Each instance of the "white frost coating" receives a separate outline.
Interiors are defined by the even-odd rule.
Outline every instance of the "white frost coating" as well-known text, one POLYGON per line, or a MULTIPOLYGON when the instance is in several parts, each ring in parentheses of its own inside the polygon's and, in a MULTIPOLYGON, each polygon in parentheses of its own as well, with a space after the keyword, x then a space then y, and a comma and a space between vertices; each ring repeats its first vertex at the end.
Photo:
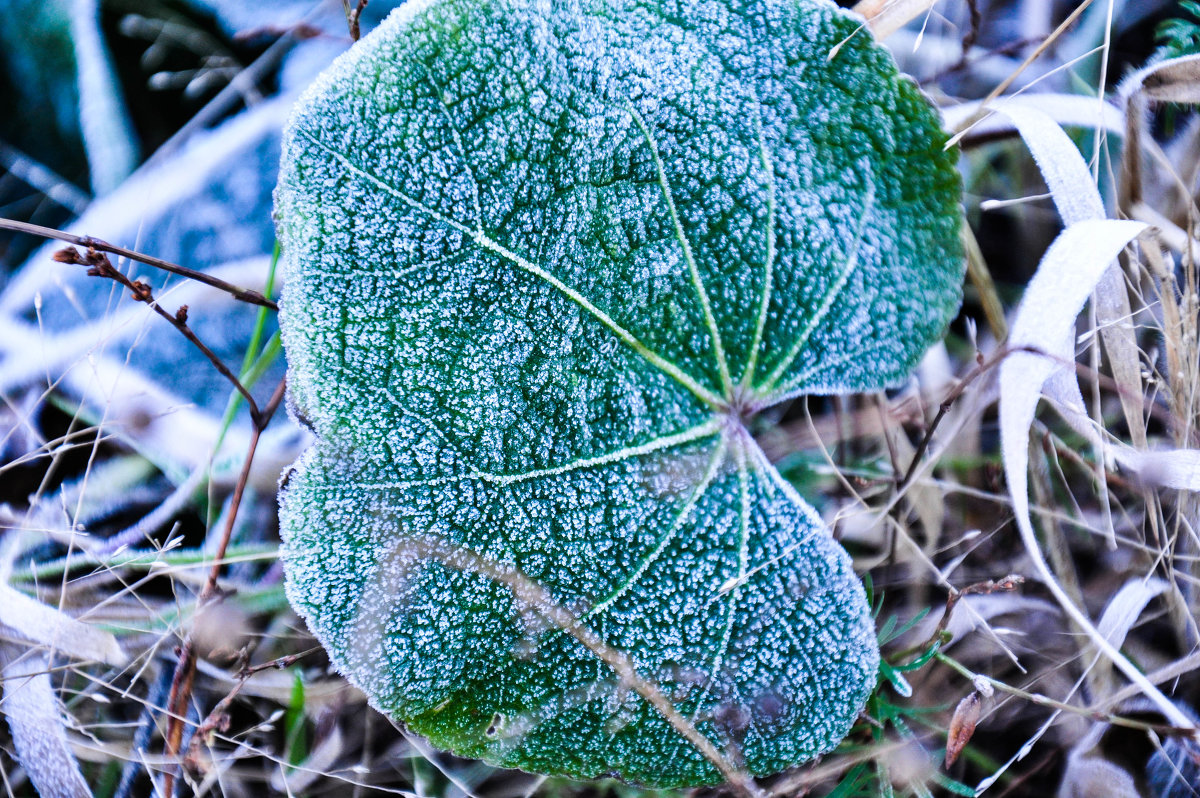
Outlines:
POLYGON ((116 666, 123 666, 129 659, 111 633, 77 620, 22 593, 7 585, 0 584, 0 628, 46 647, 51 650, 81 660, 93 660, 116 666))
MULTIPOLYGON (((1060 234, 1044 257, 1025 294, 1010 335, 1010 346, 1041 348, 1047 355, 1016 350, 1002 362, 1000 376, 1000 426, 1005 474, 1013 501, 1014 515, 1030 558, 1064 611, 1089 636, 1090 641, 1151 699, 1172 724, 1191 729, 1192 723, 1157 688, 1104 637, 1064 591, 1043 558, 1030 521, 1028 487, 1028 435, 1044 383, 1075 360, 1069 329, 1105 270, 1127 244, 1147 227, 1142 223, 1101 219, 1078 222, 1060 234)), ((1071 373, 1070 383, 1079 389, 1071 373)))
POLYGON ((830 2, 768 0, 733 11, 725 2, 690 0, 677 9, 638 3, 533 4, 519 0, 444 0, 406 8, 350 52, 306 95, 288 129, 277 202, 286 280, 281 319, 294 410, 319 439, 288 479, 282 510, 289 599, 372 704, 455 752, 534 771, 672 786, 714 783, 720 773, 645 701, 630 697, 611 668, 500 583, 471 571, 479 557, 513 579, 532 579, 606 644, 627 653, 719 750, 735 749, 751 773, 769 774, 829 750, 846 734, 875 683, 879 657, 863 588, 816 514, 762 457, 746 428, 747 419, 777 398, 777 388, 842 392, 879 388, 905 378, 956 308, 962 271, 956 174, 933 113, 867 37, 849 44, 832 66, 824 56, 853 26, 830 2), (460 555, 444 561, 422 552, 420 540, 446 541, 460 555))
POLYGON ((59 798, 90 798, 91 793, 68 743, 60 705, 49 677, 50 662, 43 652, 29 651, 20 654, 16 645, 0 642, 0 681, 3 685, 3 699, 0 703, 0 712, 6 715, 16 750, 16 759, 25 769, 39 795, 59 798))

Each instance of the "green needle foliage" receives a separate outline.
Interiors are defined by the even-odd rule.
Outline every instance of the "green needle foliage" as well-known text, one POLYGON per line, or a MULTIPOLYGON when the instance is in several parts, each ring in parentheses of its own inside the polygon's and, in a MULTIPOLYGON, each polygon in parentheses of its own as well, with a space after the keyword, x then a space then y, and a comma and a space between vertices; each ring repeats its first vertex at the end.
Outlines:
POLYGON ((301 100, 287 132, 277 206, 285 282, 281 319, 293 410, 318 439, 286 480, 282 509, 289 597, 340 669, 381 710, 448 750, 505 766, 582 778, 614 774, 634 783, 668 787, 717 783, 720 771, 584 640, 592 633, 671 700, 679 715, 751 774, 771 774, 834 748, 875 687, 880 656, 863 587, 819 517, 764 457, 745 427, 755 412, 803 394, 872 391, 903 381, 958 308, 961 280, 959 180, 935 113, 854 18, 819 0, 533 3, 520 0, 410 1, 327 71, 301 100), (513 587, 534 583, 577 621, 560 625, 513 587))
POLYGON ((1159 44, 1159 55, 1164 58, 1175 58, 1200 53, 1200 3, 1195 0, 1181 0, 1178 7, 1179 15, 1160 24, 1156 33, 1156 38, 1159 44))

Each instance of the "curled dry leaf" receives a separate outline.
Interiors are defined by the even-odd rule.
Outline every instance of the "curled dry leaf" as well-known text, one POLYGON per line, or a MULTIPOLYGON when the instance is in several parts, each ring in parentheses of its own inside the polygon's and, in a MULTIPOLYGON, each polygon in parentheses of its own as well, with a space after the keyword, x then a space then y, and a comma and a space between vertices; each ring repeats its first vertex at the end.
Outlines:
MULTIPOLYGON (((998 107, 999 112, 1012 120, 1038 165, 1056 206, 1066 227, 1082 221, 1104 219, 1104 205, 1087 164, 1075 145, 1062 129, 1048 114, 1021 101, 1009 100, 998 107)), ((1146 446, 1145 422, 1142 415, 1141 359, 1133 327, 1130 304, 1123 274, 1115 264, 1102 271, 1093 291, 1098 326, 1134 445, 1141 450, 1146 446)), ((1075 380, 1058 382, 1068 393, 1071 403, 1082 405, 1082 398, 1075 380)), ((1097 117, 1106 104, 1097 98, 1095 102, 1097 117)), ((1103 453, 1100 445, 1097 454, 1103 453)))
POLYGON ((1066 613, 1101 651, 1162 710, 1172 723, 1186 728, 1192 725, 1166 697, 1098 631, 1057 582, 1042 554, 1029 517, 1028 436, 1044 386, 1051 397, 1057 399, 1065 417, 1095 441, 1100 439, 1088 424, 1072 366, 1074 361, 1073 322, 1106 269, 1119 252, 1146 228, 1141 223, 1111 220, 1087 220, 1073 224, 1060 234, 1047 252, 1026 291, 1012 328, 1011 345, 1043 352, 1015 351, 1003 362, 1000 372, 1000 423, 1003 461, 1017 525, 1028 553, 1042 579, 1066 613))
MULTIPOLYGON (((1200 491, 1200 450, 1143 451, 1146 445, 1145 421, 1142 416, 1141 360, 1132 325, 1128 297, 1122 275, 1117 267, 1094 263, 1099 271, 1090 276, 1073 271, 1068 279, 1083 278, 1097 300, 1097 318, 1134 447, 1106 444, 1097 434, 1084 409, 1082 395, 1074 377, 1062 370, 1050 376, 1046 391, 1072 427, 1090 441, 1098 453, 1115 461, 1146 485, 1200 491)), ((1007 101, 997 107, 998 113, 1010 119, 1033 154, 1064 222, 1069 226, 1085 220, 1103 220, 1103 203, 1082 157, 1071 140, 1047 111, 1026 99, 1007 101)), ((1066 340, 1056 354, 1066 362, 1073 361, 1073 349, 1066 340)), ((1048 352, 1056 352, 1054 343, 1043 336, 1033 344, 1048 352)), ((1146 76, 1165 64, 1161 64, 1137 74, 1146 76)), ((1107 109, 1108 105, 1089 99, 1090 105, 1107 109)), ((1193 66, 1200 65, 1200 55, 1193 66)), ((1052 268, 1065 268, 1055 263, 1052 268)))
POLYGON ((1200 53, 1170 59, 1153 64, 1132 74, 1121 83, 1120 94, 1127 97, 1138 91, 1143 92, 1148 99, 1158 102, 1187 103, 1200 103, 1200 53))

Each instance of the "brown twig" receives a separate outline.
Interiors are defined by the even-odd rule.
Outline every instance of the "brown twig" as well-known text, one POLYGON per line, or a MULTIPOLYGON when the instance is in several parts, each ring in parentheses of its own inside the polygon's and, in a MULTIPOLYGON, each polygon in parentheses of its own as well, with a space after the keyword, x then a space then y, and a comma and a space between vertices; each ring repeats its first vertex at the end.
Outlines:
POLYGON ((363 11, 368 4, 368 0, 357 0, 356 4, 352 9, 348 0, 342 0, 343 7, 345 13, 351 39, 356 43, 360 38, 361 34, 360 25, 361 15, 363 11))
POLYGON ((1037 693, 1033 693, 972 671, 951 657, 939 652, 933 656, 940 662, 946 665, 974 683, 979 679, 996 689, 1040 706, 1044 706, 1081 716, 1091 720, 1141 731, 1153 732, 1161 736, 1174 736, 1189 737, 1195 735, 1195 729, 1190 727, 1148 722, 1117 715, 1097 709, 1077 706, 1037 693))
POLYGON ((936 628, 927 641, 916 648, 917 651, 924 651, 938 641, 947 628, 954 610, 961 599, 969 595, 985 595, 997 592, 1011 592, 1025 582, 1023 575, 1011 574, 999 580, 990 580, 969 585, 961 589, 951 589, 947 597, 945 608, 936 628))
POLYGON ((284 656, 252 666, 246 664, 237 672, 237 678, 243 682, 259 672, 270 670, 281 670, 289 667, 299 660, 305 657, 323 650, 318 645, 300 652, 284 656))
MULTIPOLYGON (((913 479, 938 427, 954 403, 977 378, 998 365, 1010 354, 1021 352, 1059 359, 1036 347, 1030 346, 1002 346, 985 359, 981 353, 976 353, 976 365, 955 385, 950 389, 941 403, 938 411, 920 442, 907 471, 897 483, 897 494, 902 493, 913 479)), ((1073 362, 1060 361, 1063 365, 1076 366, 1073 362)))
POLYGON ((1012 351, 1020 351, 1006 347, 1002 347, 985 359, 981 353, 977 353, 975 366, 950 389, 942 401, 936 414, 919 443, 907 470, 897 484, 897 492, 903 491, 913 479, 938 427, 955 402, 978 377, 997 365, 1012 351))
MULTIPOLYGON (((225 523, 208 577, 196 603, 201 608, 217 595, 217 582, 248 481, 255 452, 262 433, 275 413, 285 394, 286 382, 281 380, 267 404, 253 419, 253 428, 247 452, 231 500, 225 523)), ((196 667, 196 655, 194 639, 189 631, 181 645, 167 703, 168 726, 165 736, 165 754, 168 759, 174 759, 179 755, 182 742, 184 710, 192 692, 196 667)), ((164 795, 172 796, 175 773, 169 769, 164 776, 164 795)))
POLYGON ((184 758, 185 767, 197 761, 196 748, 201 744, 212 744, 209 738, 214 731, 226 731, 229 723, 228 708, 252 676, 262 671, 274 669, 279 670, 289 667, 302 658, 321 650, 318 646, 301 652, 281 657, 253 666, 248 665, 248 652, 243 650, 240 657, 243 663, 236 674, 234 687, 217 703, 197 728, 191 739, 188 751, 184 758))
POLYGON ((962 42, 961 57, 964 63, 969 52, 978 39, 982 21, 982 15, 978 6, 978 0, 967 0, 970 20, 970 27, 967 33, 963 38, 962 42))
POLYGON ((80 236, 37 225, 4 218, 0 218, 0 228, 66 242, 79 246, 128 258, 145 264, 204 284, 225 292, 241 301, 278 311, 278 307, 275 302, 256 291, 235 286, 212 275, 122 247, 88 236, 80 236))
POLYGON ((446 566, 479 574, 510 589, 519 601, 533 608, 554 626, 572 636, 615 673, 624 685, 628 685, 660 713, 676 731, 698 749, 718 770, 730 785, 748 798, 762 798, 763 794, 750 776, 741 770, 687 719, 676 708, 657 686, 640 675, 632 659, 624 652, 609 645, 600 636, 584 625, 576 615, 556 602, 540 584, 522 573, 464 547, 456 546, 436 538, 413 537, 402 544, 417 557, 433 559, 446 566))
POLYGON ((181 333, 189 341, 203 353, 221 375, 225 377, 248 402, 252 418, 257 418, 261 412, 251 393, 212 350, 200 340, 187 324, 188 306, 183 304, 174 315, 165 310, 155 299, 150 285, 140 280, 132 280, 113 266, 106 255, 93 247, 89 247, 85 255, 72 247, 66 247, 55 253, 53 258, 56 262, 87 266, 89 275, 113 280, 130 290, 133 299, 146 304, 181 333))
POLYGON ((926 78, 922 78, 919 82, 922 87, 936 83, 951 75, 964 70, 979 62, 991 57, 1000 56, 1012 56, 1029 46, 1041 44, 1045 37, 1039 36, 1017 39, 1005 43, 982 52, 973 58, 964 58, 952 65, 941 70, 926 78))

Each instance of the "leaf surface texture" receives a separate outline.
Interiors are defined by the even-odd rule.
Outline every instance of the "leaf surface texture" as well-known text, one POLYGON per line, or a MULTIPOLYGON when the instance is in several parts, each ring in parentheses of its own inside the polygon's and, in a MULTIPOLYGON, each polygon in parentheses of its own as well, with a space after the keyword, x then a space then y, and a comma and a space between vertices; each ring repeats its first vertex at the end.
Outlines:
POLYGON ((875 683, 879 655, 862 586, 820 519, 762 456, 745 425, 756 411, 801 394, 874 390, 903 381, 958 307, 962 269, 958 178, 933 111, 864 32, 827 57, 858 25, 826 2, 542 3, 443 0, 407 4, 327 71, 299 104, 286 136, 276 211, 287 271, 282 317, 293 410, 318 436, 288 480, 282 513, 289 596, 341 669, 382 710, 455 753, 534 771, 671 786, 718 782, 719 772, 653 709, 567 631, 550 627, 506 586, 464 567, 419 556, 413 541, 443 540, 537 582, 611 646, 623 651, 720 750, 735 750, 750 773, 769 774, 829 750, 845 735, 875 683))

